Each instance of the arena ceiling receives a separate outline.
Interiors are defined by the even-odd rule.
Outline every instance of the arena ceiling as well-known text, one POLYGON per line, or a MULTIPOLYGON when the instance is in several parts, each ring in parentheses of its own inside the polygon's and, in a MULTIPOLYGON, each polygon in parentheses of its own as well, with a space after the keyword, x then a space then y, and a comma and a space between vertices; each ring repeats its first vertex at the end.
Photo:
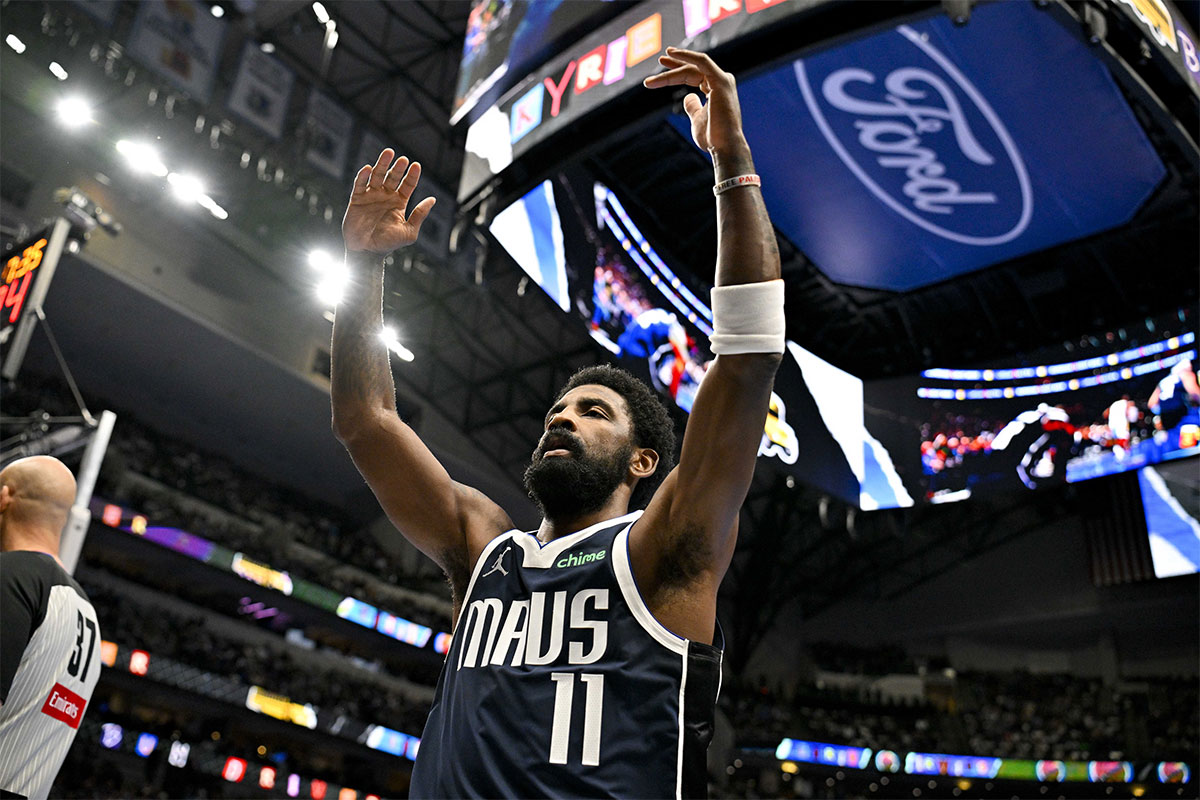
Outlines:
MULTIPOLYGON (((925 367, 963 364, 1111 330, 1162 310, 1196 305, 1198 187, 1193 119, 1182 139, 1151 105, 1139 100, 1132 84, 1125 89, 1169 173, 1158 191, 1126 227, 1022 258, 961 278, 902 293, 858 289, 832 282, 791 242, 782 242, 788 297, 789 338, 864 379, 911 373, 925 367)), ((467 234, 447 264, 426 253, 398 260, 389 277, 388 306, 415 329, 430 332, 428 347, 412 368, 396 371, 401 391, 417 405, 436 406, 517 486, 550 394, 576 368, 601 358, 601 351, 578 326, 533 289, 510 259, 483 237, 467 234)), ((466 128, 448 124, 469 6, 465 0, 363 0, 328 4, 340 32, 337 48, 324 48, 326 32, 307 0, 222 0, 234 45, 225 47, 218 80, 230 83, 238 67, 238 38, 272 43, 281 59, 306 81, 316 85, 424 165, 426 174, 451 193, 458 182, 466 128)), ((711 280, 716 237, 709 173, 701 156, 668 122, 662 108, 601 135, 576 141, 575 153, 630 204, 630 210, 677 263, 690 265, 702 280, 711 280)), ((817 568, 792 572, 781 585, 812 612, 836 600, 893 556, 913 565, 906 577, 891 576, 892 591, 905 580, 916 582, 945 564, 926 565, 921 553, 945 552, 947 532, 929 514, 895 515, 893 521, 858 527, 855 541, 844 523, 822 527, 816 523, 820 495, 765 478, 756 485, 748 505, 752 529, 799 529, 794 556, 817 568), (863 546, 876 538, 884 547, 863 546)), ((830 4, 839 21, 813 27, 809 43, 904 13, 929 12, 938 3, 855 3, 854 21, 844 4, 830 4)), ((78 11, 61 3, 4 3, 5 20, 70 38, 78 11)), ((758 580, 782 559, 757 562, 773 551, 765 536, 763 549, 745 548, 734 571, 747 591, 769 585, 758 580)), ((296 438, 294 464, 327 456, 329 432, 297 426, 282 434, 296 438)), ((262 231, 259 222, 289 213, 262 206, 247 210, 246 231, 262 231)), ((730 52, 724 64, 739 75, 759 68, 749 52, 730 52)), ((112 25, 114 39, 128 32, 137 5, 123 2, 112 25)), ((319 186, 340 215, 342 184, 319 186)), ((312 477, 299 471, 283 478, 304 486, 312 477)), ((978 549, 991 542, 986 532, 967 542, 978 549)), ((745 607, 759 609, 761 597, 750 591, 745 607)), ((302 410, 283 407, 280 418, 299 418, 302 410)), ((966 527, 977 517, 969 511, 958 511, 966 527)), ((226 449, 239 447, 232 434, 226 449)))

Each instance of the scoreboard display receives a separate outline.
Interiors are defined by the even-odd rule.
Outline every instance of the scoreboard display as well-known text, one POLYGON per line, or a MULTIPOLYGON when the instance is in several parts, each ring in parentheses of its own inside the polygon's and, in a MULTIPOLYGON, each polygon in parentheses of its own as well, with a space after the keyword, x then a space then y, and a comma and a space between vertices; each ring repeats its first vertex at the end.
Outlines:
POLYGON ((38 270, 42 263, 49 240, 50 228, 48 227, 19 242, 5 254, 2 271, 0 271, 0 312, 3 316, 0 327, 7 327, 19 321, 30 288, 39 275, 38 270))

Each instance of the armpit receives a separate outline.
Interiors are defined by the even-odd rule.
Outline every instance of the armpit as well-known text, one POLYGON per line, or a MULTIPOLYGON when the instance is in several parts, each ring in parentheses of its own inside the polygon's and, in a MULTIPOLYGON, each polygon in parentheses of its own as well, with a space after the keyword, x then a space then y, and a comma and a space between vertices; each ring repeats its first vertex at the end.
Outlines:
POLYGON ((671 590, 690 587, 710 568, 713 561, 710 538, 698 525, 688 525, 673 534, 666 544, 659 561, 657 581, 660 590, 671 590))

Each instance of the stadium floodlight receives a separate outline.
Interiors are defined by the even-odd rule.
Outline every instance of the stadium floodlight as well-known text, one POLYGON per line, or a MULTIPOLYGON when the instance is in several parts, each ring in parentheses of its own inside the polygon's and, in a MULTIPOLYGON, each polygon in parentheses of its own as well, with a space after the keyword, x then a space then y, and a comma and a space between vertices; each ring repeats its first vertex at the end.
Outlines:
POLYGON ((169 171, 158 155, 157 151, 151 146, 143 142, 138 142, 122 139, 117 142, 115 146, 118 152, 122 154, 131 168, 138 172, 150 174, 160 178, 168 176, 169 171))
POLYGON ((316 295, 322 304, 328 306, 336 306, 342 300, 349 277, 348 272, 339 264, 337 267, 326 272, 316 286, 316 295))
POLYGON ((336 47, 339 37, 335 23, 331 20, 327 25, 324 43, 327 50, 332 50, 336 47))
POLYGON ((223 220, 227 219, 229 215, 227 211, 206 194, 202 194, 197 198, 197 202, 219 220, 223 220))
POLYGON ((50 72, 61 81, 65 81, 69 76, 68 72, 57 62, 51 62, 48 67, 50 72))
POLYGON ((204 195, 204 187, 200 180, 194 176, 172 172, 167 175, 167 180, 175 197, 182 202, 198 202, 200 197, 204 195))
POLYGON ((93 121, 91 104, 86 100, 77 95, 60 98, 56 105, 56 114, 60 124, 68 128, 77 128, 93 121))
POLYGON ((26 46, 22 40, 13 34, 8 34, 5 39, 6 44, 17 53, 21 54, 25 52, 26 46))
POLYGON ((395 329, 390 326, 384 326, 380 334, 381 339, 390 350, 403 360, 410 362, 414 360, 415 356, 409 349, 399 342, 395 329))
POLYGON ((334 258, 328 251, 321 249, 314 249, 309 252, 307 259, 309 266, 315 270, 326 271, 337 268, 338 264, 334 258))
POLYGON ((218 4, 213 4, 210 9, 212 16, 216 18, 220 18, 224 16, 225 10, 222 6, 218 4))
POLYGON ((323 25, 327 24, 331 19, 330 15, 323 4, 318 0, 312 3, 312 9, 318 20, 323 25))
POLYGON ((260 51, 266 54, 271 54, 275 52, 275 45, 271 42, 265 41, 260 44, 260 51))

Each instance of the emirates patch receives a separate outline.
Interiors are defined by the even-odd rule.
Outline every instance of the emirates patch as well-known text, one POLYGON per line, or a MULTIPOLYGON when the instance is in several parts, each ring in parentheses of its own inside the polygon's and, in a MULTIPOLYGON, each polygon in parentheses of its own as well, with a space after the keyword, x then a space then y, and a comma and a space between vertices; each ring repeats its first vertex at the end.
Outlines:
POLYGON ((53 687, 41 711, 75 729, 79 727, 87 702, 81 697, 60 684, 56 683, 53 687))

